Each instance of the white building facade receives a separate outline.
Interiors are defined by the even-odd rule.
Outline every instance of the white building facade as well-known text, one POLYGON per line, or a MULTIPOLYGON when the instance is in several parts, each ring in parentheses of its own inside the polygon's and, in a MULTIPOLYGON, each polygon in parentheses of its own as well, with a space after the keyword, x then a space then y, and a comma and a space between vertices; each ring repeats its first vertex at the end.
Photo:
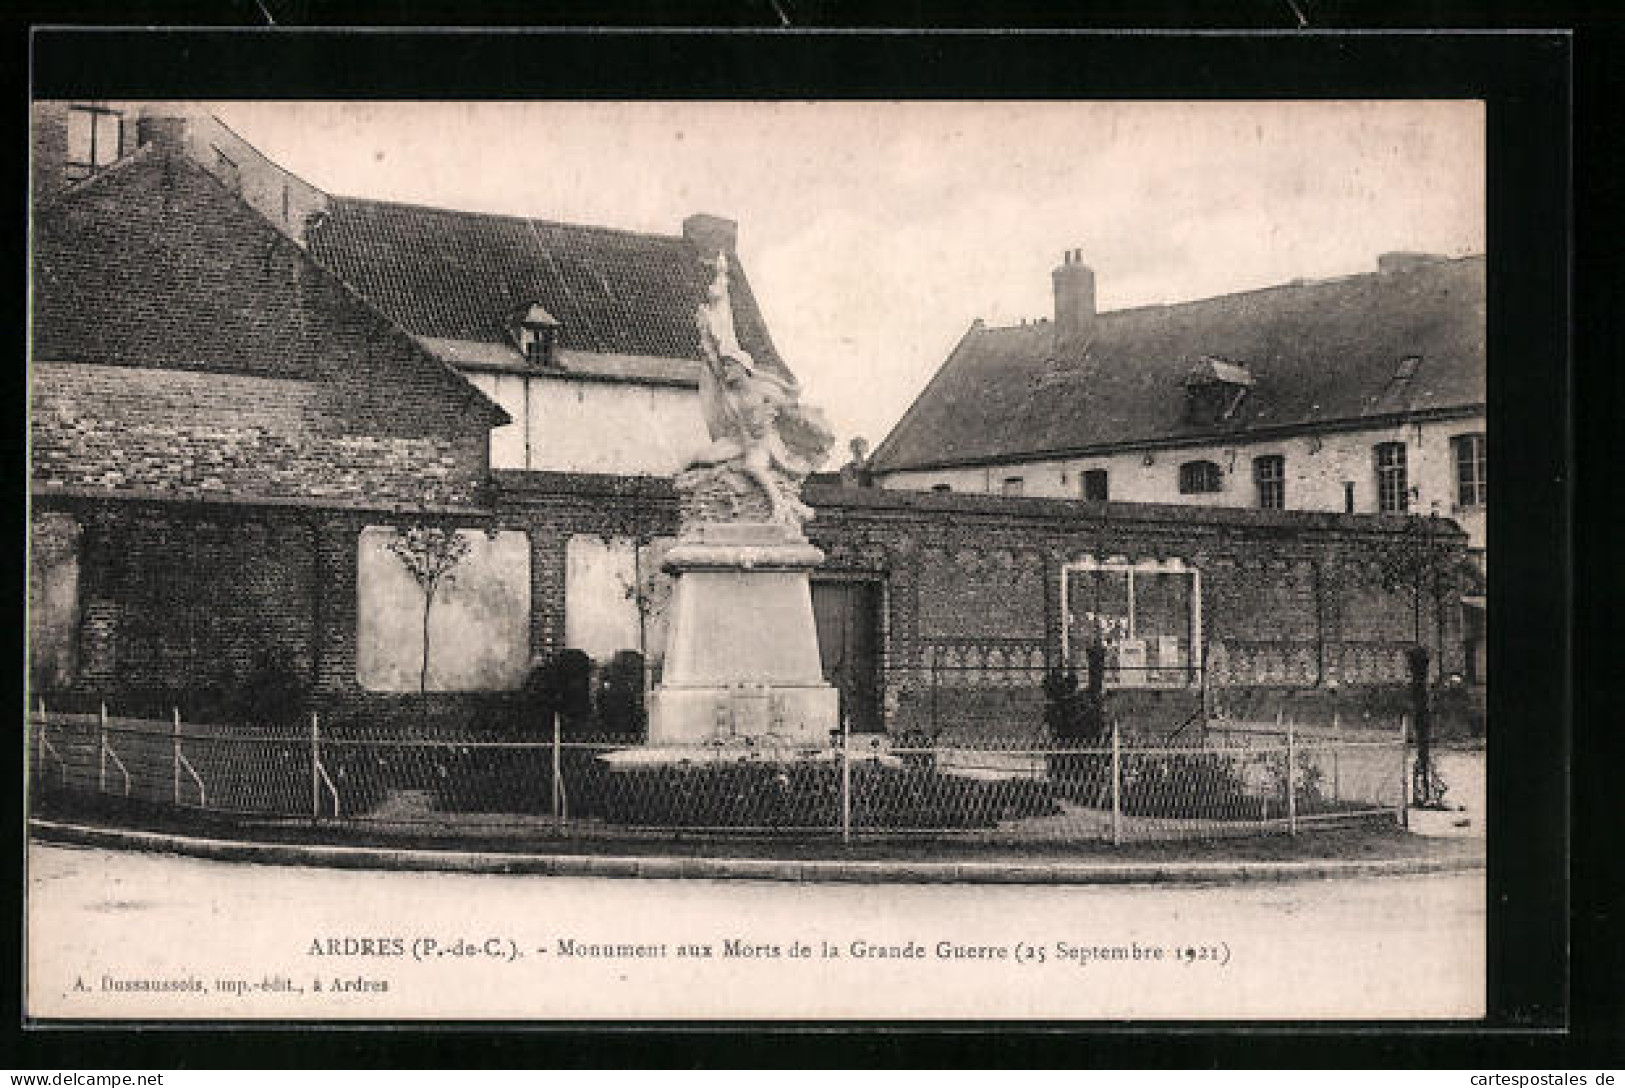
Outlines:
POLYGON ((1487 437, 1484 258, 1446 258, 1420 254, 1384 254, 1373 273, 1292 284, 1193 302, 1096 313, 1094 273, 1073 249, 1054 273, 1055 316, 1002 329, 975 323, 865 467, 875 487, 1117 502, 1365 514, 1409 514, 1447 518, 1465 530, 1480 584, 1464 596, 1470 680, 1484 675, 1482 575, 1487 571, 1487 437))
POLYGON ((1479 553, 1486 547, 1486 416, 1479 410, 1453 418, 1399 422, 1355 430, 1292 435, 1257 440, 1120 450, 1072 456, 952 467, 905 470, 879 475, 877 485, 888 489, 929 490, 1084 499, 1103 496, 1111 501, 1356 513, 1407 512, 1439 515, 1456 521, 1469 535, 1470 547, 1479 553), (1181 468, 1201 461, 1218 466, 1218 488, 1210 491, 1181 490, 1181 468), (1396 492, 1405 495, 1404 507, 1393 507, 1396 492))

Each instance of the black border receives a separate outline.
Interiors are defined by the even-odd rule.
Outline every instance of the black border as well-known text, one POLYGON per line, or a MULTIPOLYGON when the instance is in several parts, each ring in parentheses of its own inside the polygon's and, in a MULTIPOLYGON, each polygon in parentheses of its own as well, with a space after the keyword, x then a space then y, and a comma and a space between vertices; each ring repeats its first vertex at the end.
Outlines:
MULTIPOLYGON (((1489 101, 1490 429, 1499 450, 1497 493, 1517 497, 1491 508, 1492 717, 1490 901, 1490 1021, 1484 1025, 1168 1025, 904 1024, 790 1028, 771 1024, 637 1026, 528 1030, 479 1024, 384 1032, 356 1028, 29 1030, 16 1037, 18 1067, 308 1067, 361 1065, 752 1066, 1253 1065, 1286 1054, 1289 1065, 1543 1065, 1578 1042, 1610 1049, 1619 1064, 1619 1019, 1603 1005, 1578 1005, 1568 1036, 1568 877, 1570 404, 1568 400, 1571 38, 1564 33, 1300 33, 1283 26, 1253 34, 726 31, 697 32, 81 31, 41 29, 26 38, 37 96, 264 98, 1249 98, 1462 97, 1489 101)), ((783 3, 729 5, 734 21, 774 24, 783 3)), ((247 26, 262 21, 253 3, 192 6, 247 26)), ((1604 967, 1599 994, 1619 984, 1605 954, 1575 969, 1604 967)), ((583 4, 602 23, 625 22, 630 12, 583 4)), ((399 21, 403 7, 380 5, 371 22, 399 21)), ((484 4, 477 10, 496 22, 515 14, 484 4)), ((273 14, 309 4, 265 0, 273 14)), ((794 14, 835 8, 797 1, 794 14)), ((161 4, 163 22, 188 8, 161 4)))

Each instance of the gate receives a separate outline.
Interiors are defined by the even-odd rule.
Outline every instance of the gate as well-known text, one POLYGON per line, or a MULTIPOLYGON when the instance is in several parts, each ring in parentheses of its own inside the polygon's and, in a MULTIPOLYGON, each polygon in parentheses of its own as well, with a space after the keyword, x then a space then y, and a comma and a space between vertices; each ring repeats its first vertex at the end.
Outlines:
POLYGON ((879 581, 815 579, 810 584, 824 679, 839 690, 841 713, 853 732, 884 732, 880 693, 881 589, 879 581))

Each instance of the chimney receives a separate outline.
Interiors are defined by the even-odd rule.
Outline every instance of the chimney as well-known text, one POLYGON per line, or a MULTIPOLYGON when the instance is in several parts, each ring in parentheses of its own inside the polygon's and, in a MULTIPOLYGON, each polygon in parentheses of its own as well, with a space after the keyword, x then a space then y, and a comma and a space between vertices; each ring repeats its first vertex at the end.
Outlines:
POLYGON ((706 214, 696 214, 688 217, 682 222, 683 236, 698 249, 703 257, 710 258, 721 252, 732 254, 736 248, 738 229, 736 221, 706 214))
POLYGON ((136 119, 137 144, 143 146, 150 143, 157 144, 167 149, 182 150, 185 146, 189 118, 177 112, 162 112, 150 107, 136 119))
POLYGON ((1081 249, 1072 249, 1065 252, 1062 265, 1053 270, 1055 337, 1057 350, 1079 347, 1086 342, 1096 314, 1095 276, 1093 270, 1083 263, 1081 249))

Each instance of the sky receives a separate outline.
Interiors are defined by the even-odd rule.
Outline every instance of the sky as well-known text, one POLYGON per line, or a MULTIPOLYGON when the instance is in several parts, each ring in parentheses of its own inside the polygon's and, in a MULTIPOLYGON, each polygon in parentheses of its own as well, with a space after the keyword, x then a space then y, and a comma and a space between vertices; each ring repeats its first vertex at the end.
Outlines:
POLYGON ((660 103, 211 103, 207 108, 274 160, 327 192, 676 235, 685 216, 702 211, 738 221, 740 256, 781 354, 803 382, 803 399, 822 406, 838 432, 837 464, 855 434, 879 444, 977 317, 994 326, 1053 315, 1051 271, 1072 248, 1095 270, 1100 310, 1200 298, 1289 281, 1371 271, 1380 252, 1410 250, 1459 255, 1485 251, 1484 110, 1478 101, 1235 103, 984 102, 660 103))

